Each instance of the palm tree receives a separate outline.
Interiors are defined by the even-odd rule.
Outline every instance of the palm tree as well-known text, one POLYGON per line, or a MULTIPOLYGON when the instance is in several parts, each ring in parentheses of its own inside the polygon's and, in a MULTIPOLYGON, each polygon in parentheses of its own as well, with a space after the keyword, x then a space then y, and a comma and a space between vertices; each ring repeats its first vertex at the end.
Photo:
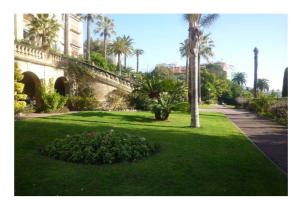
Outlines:
POLYGON ((86 37, 87 44, 86 53, 85 53, 87 61, 88 60, 90 60, 90 23, 93 23, 94 19, 98 16, 94 14, 79 14, 80 18, 86 21, 87 25, 87 39, 86 37))
POLYGON ((189 50, 190 54, 189 59, 189 66, 191 73, 190 72, 191 78, 191 127, 196 127, 194 128, 200 127, 199 115, 198 98, 198 77, 199 79, 198 74, 199 50, 201 35, 200 27, 202 26, 205 27, 211 24, 216 19, 218 15, 214 14, 207 15, 197 14, 185 14, 184 16, 186 20, 189 24, 189 50))
POLYGON ((232 81, 237 84, 241 86, 245 85, 246 83, 246 74, 243 72, 238 72, 234 74, 232 81))
POLYGON ((214 42, 210 37, 210 34, 203 35, 203 33, 201 33, 199 49, 198 62, 198 98, 198 102, 200 105, 201 101, 201 70, 200 59, 201 55, 206 61, 206 62, 210 62, 210 58, 214 56, 214 54, 212 50, 213 47, 215 47, 214 42))
POLYGON ((56 38, 59 30, 60 26, 53 14, 50 18, 49 14, 37 14, 37 15, 33 17, 29 25, 28 24, 29 29, 28 33, 29 31, 28 37, 37 44, 42 46, 41 47, 44 49, 49 49, 56 38))
POLYGON ((64 14, 64 21, 65 19, 64 28, 64 53, 65 55, 69 55, 69 36, 68 32, 69 28, 69 14, 64 14))
POLYGON ((129 37, 131 36, 129 36, 123 35, 122 40, 124 41, 125 45, 124 60, 124 65, 125 69, 127 66, 126 64, 127 56, 132 54, 133 50, 132 43, 133 45, 133 39, 129 37))
POLYGON ((265 79, 258 79, 257 82, 257 88, 262 92, 268 92, 269 90, 269 80, 265 79))
POLYGON ((254 51, 254 89, 253 87, 254 91, 254 96, 256 99, 257 95, 257 80, 258 82, 257 78, 257 74, 258 62, 258 57, 257 59, 258 53, 258 48, 255 47, 253 51, 254 51))
POLYGON ((186 73, 185 77, 186 75, 185 79, 186 85, 188 85, 189 75, 188 77, 189 70, 188 68, 189 64, 188 59, 189 61, 189 53, 188 48, 189 44, 188 43, 188 39, 184 40, 184 42, 180 43, 180 47, 179 50, 182 57, 186 57, 186 73))
POLYGON ((117 73, 120 77, 122 69, 121 68, 121 58, 120 58, 122 54, 124 54, 125 51, 126 53, 126 45, 124 41, 121 37, 117 37, 115 41, 114 41, 111 46, 112 54, 113 52, 116 56, 117 54, 118 60, 118 64, 117 62, 118 69, 117 73))
POLYGON ((105 16, 101 15, 100 15, 97 17, 99 21, 98 20, 96 24, 97 26, 94 32, 96 33, 100 33, 101 38, 103 35, 104 51, 104 56, 106 60, 107 54, 107 38, 110 38, 112 34, 115 34, 114 28, 114 24, 113 20, 105 16))
POLYGON ((144 52, 144 50, 140 49, 135 49, 134 52, 135 56, 136 54, 137 60, 137 65, 136 72, 140 71, 139 70, 139 56, 143 54, 144 52))

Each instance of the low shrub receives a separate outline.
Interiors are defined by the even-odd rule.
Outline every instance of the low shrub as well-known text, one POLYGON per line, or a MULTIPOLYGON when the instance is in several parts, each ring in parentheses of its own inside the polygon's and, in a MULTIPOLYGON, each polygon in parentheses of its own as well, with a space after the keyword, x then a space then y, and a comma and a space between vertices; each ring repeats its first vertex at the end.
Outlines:
POLYGON ((271 106, 275 103, 275 99, 274 97, 270 95, 266 95, 262 93, 259 93, 258 98, 252 99, 249 104, 249 108, 248 109, 252 111, 257 112, 259 114, 264 114, 268 113, 269 110, 271 106))
POLYGON ((63 96, 56 92, 52 92, 54 93, 50 93, 42 94, 42 98, 43 102, 42 109, 44 112, 55 112, 59 111, 63 108, 67 102, 68 98, 63 96))
POLYGON ((55 159, 62 160, 70 162, 92 164, 109 164, 116 163, 124 161, 135 161, 149 156, 159 151, 159 146, 155 143, 150 142, 145 138, 123 133, 114 132, 112 129, 111 131, 100 133, 95 132, 91 133, 84 133, 71 136, 67 135, 67 137, 62 139, 57 139, 50 143, 42 150, 42 154, 50 157, 55 159))
POLYGON ((79 111, 94 110, 98 108, 99 106, 99 102, 95 99, 97 98, 92 97, 88 97, 74 96, 70 96, 68 99, 67 105, 70 110, 73 111, 79 111))
POLYGON ((62 109, 63 109, 65 105, 67 102, 68 98, 59 94, 59 93, 55 91, 53 81, 53 79, 50 79, 48 84, 47 84, 44 82, 42 82, 41 94, 42 104, 40 109, 39 107, 39 111, 48 112, 58 112, 62 109))
POLYGON ((183 102, 176 104, 173 108, 174 111, 189 112, 190 112, 190 104, 187 102, 183 102))
POLYGON ((129 109, 129 103, 130 105, 129 98, 129 94, 121 90, 117 89, 116 89, 106 95, 106 101, 102 104, 102 108, 105 110, 110 110, 117 111, 129 109))
POLYGON ((288 102, 286 101, 280 101, 271 106, 271 109, 270 107, 269 111, 274 119, 279 121, 280 122, 284 124, 287 124, 288 120, 288 102))

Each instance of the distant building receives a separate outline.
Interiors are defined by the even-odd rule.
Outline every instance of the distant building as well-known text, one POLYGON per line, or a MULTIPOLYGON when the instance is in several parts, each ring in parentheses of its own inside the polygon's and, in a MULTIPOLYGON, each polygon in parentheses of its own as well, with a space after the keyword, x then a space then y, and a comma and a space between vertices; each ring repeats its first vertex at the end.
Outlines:
POLYGON ((215 64, 220 65, 226 73, 227 75, 227 79, 231 80, 232 78, 233 65, 228 64, 224 62, 216 62, 212 64, 215 64))
MULTIPOLYGON (((171 69, 175 76, 177 76, 182 75, 186 73, 186 66, 180 66, 176 64, 171 64, 163 63, 161 64, 156 65, 159 66, 165 66, 171 69)), ((222 69, 226 72, 227 78, 227 79, 231 80, 232 76, 231 76, 232 74, 233 66, 224 62, 216 62, 211 64, 216 64, 222 67, 222 69)), ((201 68, 205 68, 207 64, 202 64, 204 65, 200 65, 201 68)))
MULTIPOLYGON (((69 14, 69 28, 68 32, 69 44, 68 43, 69 49, 69 55, 71 56, 78 57, 79 55, 83 55, 83 34, 82 27, 83 29, 83 24, 80 18, 75 14, 69 14)), ((14 30, 15 40, 25 40, 28 34, 29 27, 28 26, 33 18, 36 14, 15 14, 14 18, 15 22, 14 30)), ((60 30, 58 32, 57 37, 52 46, 55 49, 62 53, 64 52, 64 31, 65 25, 64 27, 65 19, 65 14, 54 14, 54 16, 57 21, 61 26, 60 30)))

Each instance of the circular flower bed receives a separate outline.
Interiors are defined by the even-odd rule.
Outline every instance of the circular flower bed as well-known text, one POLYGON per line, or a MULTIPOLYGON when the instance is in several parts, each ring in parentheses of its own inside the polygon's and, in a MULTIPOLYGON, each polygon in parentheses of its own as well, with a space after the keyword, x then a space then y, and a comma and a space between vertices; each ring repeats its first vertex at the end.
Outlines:
POLYGON ((157 144, 150 142, 145 138, 123 133, 119 133, 112 131, 101 133, 92 132, 94 133, 86 133, 69 136, 68 134, 66 138, 61 139, 57 139, 52 142, 45 147, 42 151, 43 154, 55 159, 63 160, 71 162, 79 163, 100 164, 110 164, 125 161, 133 161, 141 159, 149 156, 159 151, 159 147, 157 144))

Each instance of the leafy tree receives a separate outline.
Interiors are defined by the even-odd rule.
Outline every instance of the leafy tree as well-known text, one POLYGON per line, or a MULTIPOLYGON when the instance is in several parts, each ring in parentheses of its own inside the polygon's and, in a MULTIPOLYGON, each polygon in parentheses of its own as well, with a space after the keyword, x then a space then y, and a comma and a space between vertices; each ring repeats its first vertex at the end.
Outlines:
POLYGON ((237 84, 241 86, 245 85, 246 83, 246 74, 243 72, 238 72, 234 74, 232 81, 237 84))
POLYGON ((268 92, 269 90, 269 80, 265 79, 258 79, 257 82, 257 88, 262 92, 268 92))
POLYGON ((103 55, 97 52, 93 52, 92 50, 91 55, 91 61, 98 66, 104 69, 105 70, 112 71, 110 72, 115 72, 116 70, 116 66, 108 60, 106 59, 105 59, 103 55))
POLYGON ((80 18, 86 21, 87 25, 87 39, 86 37, 87 44, 86 53, 85 51, 86 59, 89 60, 90 60, 90 37, 91 39, 90 34, 90 23, 93 23, 94 19, 98 16, 94 14, 79 14, 80 18))
POLYGON ((282 93, 282 97, 288 97, 288 68, 286 68, 284 72, 283 84, 282 93))
POLYGON ((139 56, 143 54, 144 54, 144 50, 140 49, 135 49, 133 53, 134 53, 134 56, 135 54, 137 59, 136 72, 140 71, 139 70, 139 56))
POLYGON ((35 45, 39 45, 44 49, 49 49, 53 43, 57 36, 57 34, 60 28, 60 26, 56 19, 54 15, 50 16, 49 14, 36 14, 38 15, 32 17, 32 19, 28 25, 29 30, 28 31, 28 38, 32 41, 33 41, 35 45))
POLYGON ((217 77, 222 79, 226 79, 227 76, 226 71, 224 71, 222 67, 220 65, 216 64, 208 64, 207 63, 206 68, 210 73, 212 73, 217 76, 217 77))
POLYGON ((24 86, 24 84, 20 82, 23 78, 21 71, 16 63, 14 65, 14 113, 16 114, 20 113, 25 110, 26 104, 25 100, 27 96, 26 94, 23 94, 24 86))
MULTIPOLYGON (((210 58, 214 56, 212 49, 214 46, 215 48, 214 43, 212 39, 211 41, 210 34, 205 34, 205 35, 201 32, 200 44, 199 47, 198 64, 198 76, 201 77, 201 71, 200 58, 202 57, 207 61, 205 62, 210 62, 210 58)), ((201 101, 201 86, 200 88, 201 82, 201 78, 198 78, 198 102, 200 105, 201 101)))
POLYGON ((175 79, 174 73, 173 73, 171 69, 165 66, 161 65, 157 65, 153 71, 151 72, 153 76, 159 77, 161 79, 175 79))
POLYGON ((96 26, 95 33, 99 33, 102 38, 103 35, 104 50, 104 54, 106 60, 107 57, 107 41, 106 43, 107 38, 111 37, 112 34, 115 34, 114 28, 114 24, 113 20, 105 16, 101 15, 99 15, 98 17, 97 15, 98 22, 97 20, 96 26))

